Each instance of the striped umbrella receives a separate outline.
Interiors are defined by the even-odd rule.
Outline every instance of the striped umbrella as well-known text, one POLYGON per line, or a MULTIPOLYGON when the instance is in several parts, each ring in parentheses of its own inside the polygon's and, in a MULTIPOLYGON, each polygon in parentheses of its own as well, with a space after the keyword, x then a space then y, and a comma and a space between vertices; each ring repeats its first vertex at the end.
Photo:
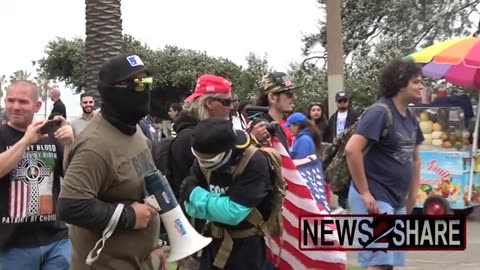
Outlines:
POLYGON ((464 37, 451 39, 431 46, 406 56, 405 59, 410 59, 417 63, 422 64, 422 68, 424 75, 436 79, 443 79, 455 85, 467 87, 473 86, 480 90, 480 37, 471 37, 464 37))

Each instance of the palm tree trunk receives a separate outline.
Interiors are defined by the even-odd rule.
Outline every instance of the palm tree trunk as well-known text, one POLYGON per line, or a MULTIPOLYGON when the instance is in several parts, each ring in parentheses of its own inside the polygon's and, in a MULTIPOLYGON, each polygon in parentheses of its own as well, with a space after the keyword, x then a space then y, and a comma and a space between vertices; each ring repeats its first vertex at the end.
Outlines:
POLYGON ((101 99, 97 90, 98 72, 101 65, 109 58, 120 53, 122 48, 122 31, 121 8, 121 0, 85 0, 86 6, 86 40, 85 44, 86 48, 86 87, 85 92, 92 94, 95 100, 97 108, 101 105, 101 99))

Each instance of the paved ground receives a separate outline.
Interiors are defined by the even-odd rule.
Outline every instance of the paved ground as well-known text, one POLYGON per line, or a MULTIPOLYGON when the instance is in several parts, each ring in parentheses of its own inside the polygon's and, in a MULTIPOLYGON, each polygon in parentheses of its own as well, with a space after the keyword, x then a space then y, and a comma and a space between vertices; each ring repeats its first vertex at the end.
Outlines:
MULTIPOLYGON (((422 252, 416 251, 407 253, 407 263, 408 267, 400 268, 394 268, 397 270, 480 270, 480 208, 478 208, 469 216, 467 226, 467 249, 463 251, 435 252, 422 252)), ((354 266, 358 265, 357 263, 356 254, 352 252, 348 254, 348 264, 354 266)))
MULTIPOLYGON (((412 252, 407 252, 407 263, 408 267, 400 268, 396 268, 394 269, 411 270, 471 270, 475 269, 480 270, 480 208, 478 208, 468 217, 467 230, 467 249, 463 251, 435 252, 422 252, 418 251, 412 252)), ((357 263, 356 254, 352 253, 348 255, 348 261, 350 265, 358 265, 357 263)))

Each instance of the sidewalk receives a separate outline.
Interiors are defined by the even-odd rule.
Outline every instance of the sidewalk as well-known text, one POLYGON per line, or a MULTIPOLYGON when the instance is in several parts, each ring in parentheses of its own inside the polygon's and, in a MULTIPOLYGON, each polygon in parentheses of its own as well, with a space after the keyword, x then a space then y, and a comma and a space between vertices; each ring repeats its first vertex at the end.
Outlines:
MULTIPOLYGON (((467 228, 467 249, 464 251, 453 251, 431 252, 426 251, 420 252, 418 251, 406 252, 407 263, 407 267, 400 268, 394 268, 401 270, 470 270, 480 270, 480 208, 477 208, 474 213, 472 213, 468 219, 467 228)), ((355 252, 348 252, 348 265, 358 266, 355 252)))

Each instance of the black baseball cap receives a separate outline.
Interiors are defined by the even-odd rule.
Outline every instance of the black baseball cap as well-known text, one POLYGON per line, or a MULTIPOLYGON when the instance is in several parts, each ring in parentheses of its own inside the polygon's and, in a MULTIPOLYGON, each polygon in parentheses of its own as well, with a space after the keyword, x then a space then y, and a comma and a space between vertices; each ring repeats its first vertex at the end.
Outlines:
POLYGON ((150 75, 150 73, 145 66, 142 60, 138 55, 131 53, 122 53, 124 54, 117 55, 107 60, 101 67, 99 73, 99 80, 103 83, 109 85, 113 85, 120 82, 124 81, 133 76, 139 73, 144 72, 150 75))
POLYGON ((192 147, 196 152, 204 154, 219 154, 234 149, 244 149, 250 145, 250 136, 243 130, 235 130, 231 121, 220 118, 210 118, 205 120, 200 121, 194 129, 192 136, 192 147))
POLYGON ((342 99, 347 99, 348 101, 350 97, 349 96, 347 92, 345 91, 339 91, 341 92, 337 92, 335 98, 336 101, 338 101, 342 99))

